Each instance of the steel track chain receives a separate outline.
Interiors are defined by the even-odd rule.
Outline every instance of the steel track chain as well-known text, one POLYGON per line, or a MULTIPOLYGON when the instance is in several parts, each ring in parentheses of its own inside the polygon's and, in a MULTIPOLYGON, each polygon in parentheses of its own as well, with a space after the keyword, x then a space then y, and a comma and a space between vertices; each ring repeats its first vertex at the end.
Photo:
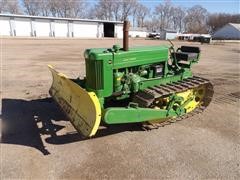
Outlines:
POLYGON ((191 112, 178 117, 166 119, 165 121, 161 122, 146 122, 142 123, 142 129, 144 130, 148 130, 157 129, 166 125, 169 125, 176 122, 181 120, 186 119, 195 115, 203 112, 210 103, 212 99, 213 95, 213 87, 209 80, 200 77, 194 76, 190 78, 189 78, 170 84, 162 85, 151 87, 148 88, 142 91, 135 95, 134 102, 138 103, 141 107, 148 107, 153 103, 156 98, 166 97, 172 94, 186 91, 186 90, 195 88, 203 85, 206 87, 205 96, 204 96, 202 105, 191 112))
POLYGON ((156 122, 152 123, 150 122, 146 122, 142 123, 141 129, 142 128, 144 130, 148 131, 149 130, 157 129, 161 127, 163 127, 167 125, 173 124, 173 123, 187 119, 195 115, 202 113, 205 110, 201 108, 203 107, 199 107, 197 108, 191 112, 175 118, 171 118, 166 120, 167 121, 159 122, 160 123, 156 122))

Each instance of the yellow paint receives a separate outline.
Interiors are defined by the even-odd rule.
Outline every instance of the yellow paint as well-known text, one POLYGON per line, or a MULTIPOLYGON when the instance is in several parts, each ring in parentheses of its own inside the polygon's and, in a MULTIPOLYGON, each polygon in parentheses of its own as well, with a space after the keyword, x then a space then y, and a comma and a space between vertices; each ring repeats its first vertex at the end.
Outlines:
POLYGON ((68 117, 70 121, 77 130, 79 132, 86 137, 90 137, 94 135, 97 131, 100 124, 101 118, 101 107, 98 98, 94 92, 88 92, 72 81, 68 79, 66 75, 59 73, 50 65, 47 65, 52 73, 53 78, 53 82, 51 87, 49 91, 54 99, 61 107, 68 117))
POLYGON ((188 99, 193 96, 195 98, 183 107, 185 108, 187 113, 191 112, 192 111, 197 107, 199 106, 202 101, 202 99, 204 96, 205 92, 205 88, 203 86, 199 86, 201 87, 198 87, 194 89, 190 89, 184 92, 177 93, 176 95, 179 96, 183 97, 184 99, 183 103, 188 99))
MULTIPOLYGON (((194 99, 192 100, 186 104, 182 107, 186 109, 186 113, 188 113, 192 111, 200 105, 201 102, 202 104, 202 100, 205 94, 205 88, 206 87, 202 86, 196 88, 187 90, 183 92, 177 93, 175 94, 178 96, 182 97, 183 99, 183 100, 180 104, 176 104, 177 106, 182 105, 189 99, 192 98, 194 99)), ((157 109, 166 109, 167 107, 166 105, 168 104, 170 100, 169 97, 164 97, 166 98, 162 98, 156 99, 152 107, 152 108, 157 109)))
MULTIPOLYGON (((188 113, 192 111, 199 106, 200 106, 203 101, 202 100, 205 94, 205 90, 206 91, 204 86, 199 86, 199 87, 192 89, 187 90, 183 92, 177 93, 176 94, 177 96, 181 96, 184 99, 180 105, 181 105, 189 99, 189 98, 194 97, 194 99, 188 103, 182 108, 184 108, 186 109, 186 113, 188 113)), ((168 102, 169 104, 169 97, 164 97, 166 98, 161 98, 157 99, 152 107, 152 108, 157 109, 166 109, 166 106, 162 105, 164 101, 166 105, 168 102)), ((147 122, 151 123, 157 123, 160 121, 158 120, 154 120, 150 121, 147 122)), ((162 122, 165 120, 161 119, 161 123, 162 122)), ((165 118, 166 121, 169 118, 165 118)))

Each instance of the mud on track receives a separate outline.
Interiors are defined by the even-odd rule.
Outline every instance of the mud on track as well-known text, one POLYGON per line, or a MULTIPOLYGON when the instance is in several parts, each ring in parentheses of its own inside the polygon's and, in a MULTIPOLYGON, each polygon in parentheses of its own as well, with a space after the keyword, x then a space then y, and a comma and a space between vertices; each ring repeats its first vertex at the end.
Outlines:
MULTIPOLYGON (((199 45, 202 51, 200 63, 194 66, 193 70, 195 75, 210 79, 214 86, 215 92, 213 101, 206 111, 189 119, 152 131, 141 131, 137 125, 119 125, 108 127, 102 127, 94 139, 84 139, 79 136, 63 114, 49 96, 48 91, 51 84, 51 76, 46 64, 52 64, 57 69, 71 77, 83 76, 85 72, 83 54, 85 48, 100 47, 110 47, 115 43, 121 44, 121 40, 111 39, 92 40, 36 39, 5 39, 1 39, 2 85, 1 117, 2 121, 1 152, 1 178, 71 178, 100 179, 104 178, 133 179, 160 179, 164 178, 181 179, 204 179, 208 178, 235 179, 240 176, 239 169, 240 148, 239 143, 240 122, 239 115, 240 81, 239 77, 240 67, 239 44, 235 43, 208 45, 202 45, 197 43, 175 42, 176 46, 184 45, 199 45)), ((169 42, 154 40, 130 39, 130 46, 167 44, 169 42)))

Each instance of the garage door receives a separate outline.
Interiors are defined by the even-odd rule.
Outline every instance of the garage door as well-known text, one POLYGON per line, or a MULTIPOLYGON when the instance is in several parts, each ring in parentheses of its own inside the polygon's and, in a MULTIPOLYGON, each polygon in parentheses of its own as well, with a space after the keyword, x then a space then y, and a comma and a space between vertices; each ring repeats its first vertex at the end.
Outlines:
POLYGON ((30 19, 20 19, 16 18, 15 21, 16 36, 31 36, 31 26, 30 19))
POLYGON ((37 37, 49 37, 50 35, 50 31, 51 33, 50 28, 50 21, 49 21, 38 20, 34 22, 35 26, 36 34, 37 37))
POLYGON ((96 38, 97 36, 98 31, 98 27, 97 24, 87 24, 75 23, 74 21, 73 26, 74 37, 78 37, 91 38, 96 38))
POLYGON ((58 37, 67 37, 68 35, 68 25, 67 21, 55 21, 54 25, 55 27, 55 36, 58 37))
POLYGON ((0 31, 0 35, 4 35, 9 36, 11 35, 10 23, 8 18, 1 18, 0 21, 0 28, 1 26, 0 31))
POLYGON ((119 38, 123 38, 123 25, 115 25, 115 29, 116 37, 119 38))

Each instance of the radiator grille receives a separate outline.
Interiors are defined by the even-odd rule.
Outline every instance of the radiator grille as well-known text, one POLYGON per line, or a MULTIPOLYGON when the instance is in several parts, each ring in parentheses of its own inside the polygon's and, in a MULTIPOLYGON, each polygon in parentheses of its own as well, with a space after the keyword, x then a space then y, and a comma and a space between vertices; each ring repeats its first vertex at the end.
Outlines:
POLYGON ((95 71, 96 77, 95 75, 96 81, 95 79, 96 89, 102 89, 103 87, 103 76, 102 65, 102 61, 95 61, 95 67, 96 73, 95 71))
POLYGON ((103 89, 103 70, 102 63, 103 65, 102 61, 90 61, 89 64, 89 68, 88 66, 89 72, 87 76, 88 78, 88 84, 90 88, 98 90, 103 89))

